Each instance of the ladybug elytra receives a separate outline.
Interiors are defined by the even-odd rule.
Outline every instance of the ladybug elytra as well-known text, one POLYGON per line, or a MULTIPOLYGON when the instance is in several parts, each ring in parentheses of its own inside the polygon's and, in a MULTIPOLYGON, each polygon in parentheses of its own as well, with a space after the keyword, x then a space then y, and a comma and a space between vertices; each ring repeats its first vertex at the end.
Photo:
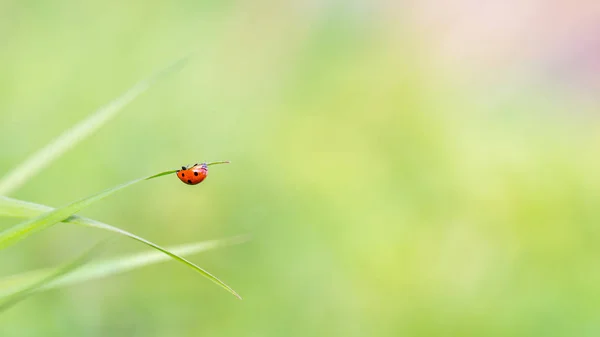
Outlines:
POLYGON ((228 161, 224 161, 222 162, 205 163, 199 164, 195 164, 189 167, 183 166, 182 165, 181 170, 177 170, 176 173, 179 179, 184 183, 190 185, 194 185, 198 184, 203 181, 206 177, 208 172, 208 165, 221 164, 228 163, 228 161))

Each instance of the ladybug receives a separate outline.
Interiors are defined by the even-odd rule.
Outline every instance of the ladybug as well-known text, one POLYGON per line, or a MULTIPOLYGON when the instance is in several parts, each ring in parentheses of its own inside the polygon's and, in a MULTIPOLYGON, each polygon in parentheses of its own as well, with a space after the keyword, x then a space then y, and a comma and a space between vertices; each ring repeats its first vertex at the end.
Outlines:
POLYGON ((208 172, 208 166, 205 162, 201 164, 195 164, 189 168, 184 166, 176 172, 179 179, 183 182, 189 185, 194 185, 198 184, 203 181, 206 177, 208 172))

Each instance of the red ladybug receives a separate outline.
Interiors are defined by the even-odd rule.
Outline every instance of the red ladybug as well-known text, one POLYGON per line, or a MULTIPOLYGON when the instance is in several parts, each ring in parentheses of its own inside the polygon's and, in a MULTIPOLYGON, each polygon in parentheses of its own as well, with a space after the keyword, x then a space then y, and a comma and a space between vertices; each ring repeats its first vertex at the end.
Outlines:
POLYGON ((182 165, 182 169, 176 172, 179 179, 183 182, 189 185, 194 185, 198 184, 203 181, 206 177, 208 172, 208 166, 205 162, 201 164, 195 164, 188 168, 182 165))

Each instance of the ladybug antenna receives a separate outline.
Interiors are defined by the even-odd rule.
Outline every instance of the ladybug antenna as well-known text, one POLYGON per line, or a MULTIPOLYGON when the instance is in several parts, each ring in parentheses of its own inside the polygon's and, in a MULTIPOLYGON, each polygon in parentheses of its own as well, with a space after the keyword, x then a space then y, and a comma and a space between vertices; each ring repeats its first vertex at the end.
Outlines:
POLYGON ((231 162, 227 161, 218 161, 216 162, 204 163, 203 165, 209 166, 214 165, 223 164, 227 164, 231 162))

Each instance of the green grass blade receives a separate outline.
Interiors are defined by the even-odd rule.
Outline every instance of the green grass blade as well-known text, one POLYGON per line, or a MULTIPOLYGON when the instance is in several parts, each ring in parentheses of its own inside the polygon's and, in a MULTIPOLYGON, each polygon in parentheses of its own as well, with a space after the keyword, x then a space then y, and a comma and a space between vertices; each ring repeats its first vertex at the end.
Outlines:
MULTIPOLYGON (((97 221, 75 215, 71 216, 63 220, 63 222, 76 224, 91 227, 98 228, 125 236, 145 244, 190 267, 236 296, 241 299, 237 293, 223 282, 207 271, 181 256, 150 241, 131 233, 116 227, 97 221)), ((35 217, 53 210, 53 208, 38 204, 23 201, 11 198, 0 196, 0 216, 21 217, 35 217)), ((159 174, 152 177, 160 176, 159 174)))
MULTIPOLYGON (((21 282, 27 285, 14 292, 7 292, 7 297, 0 302, 0 312, 8 309, 25 299, 40 289, 51 285, 65 275, 79 268, 90 260, 98 251, 101 244, 98 244, 74 260, 50 272, 46 271, 36 273, 36 274, 31 277, 21 282)), ((5 289, 4 287, 0 289, 5 289)))
MULTIPOLYGON (((91 280, 102 278, 158 263, 168 261, 170 257, 160 252, 144 252, 87 264, 87 265, 67 274, 63 274, 56 278, 36 288, 37 291, 47 290, 59 287, 67 286, 91 280)), ((240 236, 227 239, 215 240, 186 244, 167 248, 167 250, 177 255, 190 255, 221 247, 244 242, 248 239, 240 236)), ((47 269, 23 273, 0 279, 0 298, 7 296, 23 288, 23 284, 29 284, 34 280, 38 280, 49 273, 47 269)))
POLYGON ((0 250, 12 245, 28 236, 51 226, 62 221, 75 213, 108 196, 116 192, 141 181, 150 179, 177 172, 173 170, 160 173, 152 176, 141 178, 110 188, 88 197, 79 200, 60 208, 50 211, 0 232, 0 250))
POLYGON ((167 75, 179 69, 184 65, 188 58, 184 58, 174 63, 168 67, 145 80, 140 81, 122 95, 96 111, 88 117, 63 133, 53 141, 27 158, 26 160, 4 176, 0 181, 0 195, 6 195, 15 190, 22 185, 35 174, 40 172, 39 167, 39 163, 48 164, 59 157, 65 152, 90 135, 109 121, 128 104, 145 91, 158 80, 167 75))

